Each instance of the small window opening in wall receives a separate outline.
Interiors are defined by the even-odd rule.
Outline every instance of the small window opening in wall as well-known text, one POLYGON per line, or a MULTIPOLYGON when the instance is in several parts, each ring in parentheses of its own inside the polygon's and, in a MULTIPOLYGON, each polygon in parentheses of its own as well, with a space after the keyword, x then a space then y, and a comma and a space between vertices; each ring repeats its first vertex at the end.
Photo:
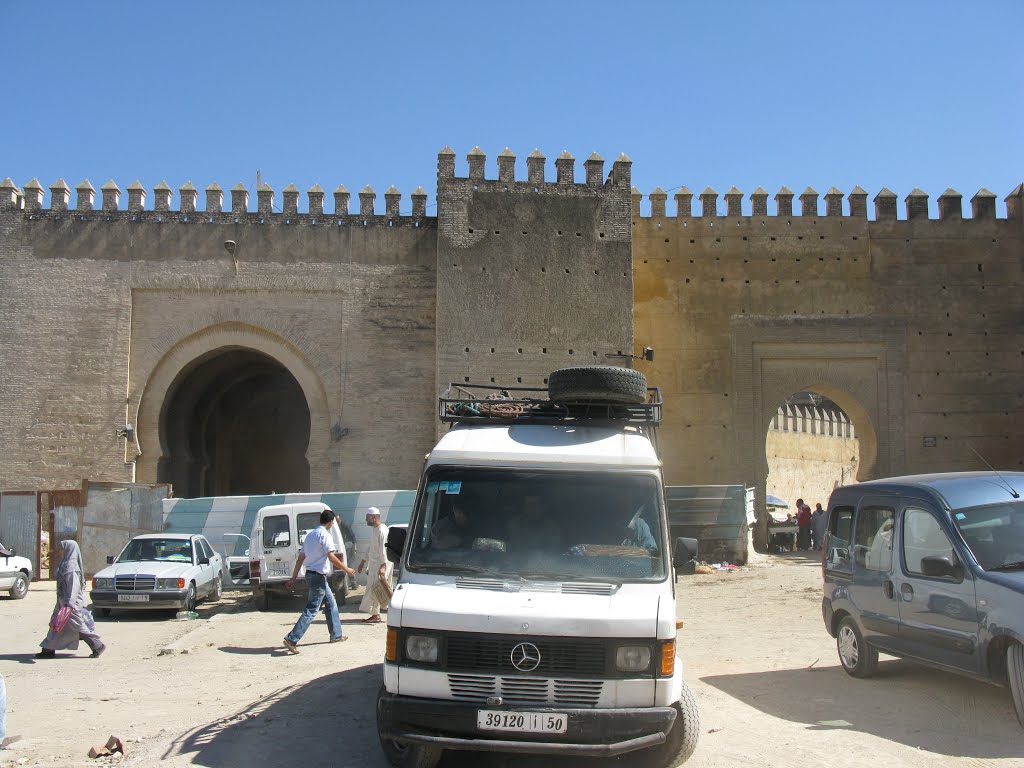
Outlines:
POLYGON ((570 270, 567 268, 564 270, 566 274, 570 274, 570 270))
POLYGON ((665 238, 664 242, 669 244, 670 240, 669 238, 665 238))
POLYGON ((542 348, 542 354, 547 354, 548 350, 547 348, 542 348))
POLYGON ((715 242, 721 242, 721 238, 719 237, 715 237, 715 242))
POLYGON ((853 236, 852 239, 853 240, 855 241, 858 240, 858 236, 853 236))
POLYGON ((518 268, 514 268, 514 272, 518 273, 519 271, 519 269, 518 268))
POLYGON ((467 353, 469 353, 470 349, 469 347, 466 347, 464 351, 467 353))
POLYGON ((522 383, 522 377, 517 377, 517 383, 522 383))
POLYGON ((465 383, 469 383, 470 379, 468 376, 463 378, 465 383))
POLYGON ((690 279, 688 276, 685 280, 686 283, 690 283, 690 279))
POLYGON ((797 238, 798 240, 802 240, 803 238, 802 236, 798 235, 797 238))
POLYGON ((771 260, 772 262, 776 262, 776 257, 772 257, 771 260))
POLYGON ((977 270, 979 273, 983 271, 982 266, 983 265, 979 263, 978 265, 977 263, 977 270))
POLYGON ((646 264, 648 263, 648 260, 646 259, 644 259, 643 263, 646 264))
POLYGON ((801 258, 800 257, 796 257, 796 262, 800 262, 801 260, 801 258))
POLYGON ((622 273, 624 277, 627 277, 628 275, 628 273, 626 272, 624 272, 622 273))
POLYGON ((468 232, 472 234, 473 232, 474 234, 474 229, 472 228, 468 228, 468 232))
POLYGON ((725 279, 724 277, 720 277, 720 282, 723 282, 724 284, 725 279))
POLYGON ((500 230, 495 230, 494 233, 496 235, 500 235, 500 230))
POLYGON ((824 261, 824 257, 819 257, 819 261, 823 262, 824 261))
POLYGON ((522 231, 522 235, 526 235, 529 233, 526 231, 522 231))
POLYGON ((486 272, 486 268, 487 267, 483 266, 481 267, 481 271, 486 272))
POLYGON ((523 349, 521 348, 519 348, 518 351, 519 354, 521 354, 523 353, 523 349))
POLYGON ((600 238, 604 238, 605 237, 605 233, 602 232, 598 234, 600 238))
POLYGON ((576 235, 578 237, 582 237, 582 234, 579 232, 577 232, 576 235))
POLYGON ((771 241, 775 241, 776 239, 776 237, 775 236, 771 236, 770 239, 771 241))
POLYGON ((747 241, 747 236, 743 236, 742 239, 745 241, 747 241))
POLYGON ((560 236, 562 235, 562 231, 561 230, 557 230, 557 234, 560 236))
POLYGON ((569 355, 573 355, 574 354, 574 350, 570 349, 569 348, 568 353, 569 355))
POLYGON ((493 377, 490 378, 490 383, 495 383, 495 378, 493 377))
POLYGON ((594 274, 597 275, 599 275, 599 270, 594 270, 594 274))
POLYGON ((548 379, 546 378, 543 379, 543 384, 546 385, 548 384, 548 379))
POLYGON ((694 244, 695 243, 695 239, 690 239, 690 244, 694 244))
POLYGON ((592 354, 595 357, 597 357, 598 354, 597 351, 593 351, 592 354))

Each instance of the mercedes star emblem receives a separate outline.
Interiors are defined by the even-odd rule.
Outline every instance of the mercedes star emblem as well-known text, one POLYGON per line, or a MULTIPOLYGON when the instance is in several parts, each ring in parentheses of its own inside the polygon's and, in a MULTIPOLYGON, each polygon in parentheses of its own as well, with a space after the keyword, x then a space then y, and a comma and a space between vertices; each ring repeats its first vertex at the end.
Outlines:
POLYGON ((510 656, 513 666, 520 671, 529 672, 534 670, 540 665, 541 657, 538 647, 532 643, 524 642, 517 645, 513 648, 510 656))

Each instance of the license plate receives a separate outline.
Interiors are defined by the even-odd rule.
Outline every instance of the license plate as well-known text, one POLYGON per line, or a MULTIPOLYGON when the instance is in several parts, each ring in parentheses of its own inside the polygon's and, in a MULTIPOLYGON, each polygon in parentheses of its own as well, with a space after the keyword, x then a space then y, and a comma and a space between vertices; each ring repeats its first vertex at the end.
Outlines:
POLYGON ((288 567, 286 563, 275 563, 268 563, 268 575, 275 576, 283 576, 288 574, 288 567))
POLYGON ((564 734, 567 729, 568 715, 561 713, 548 713, 478 710, 478 729, 495 731, 564 734))
POLYGON ((138 595, 120 594, 122 595, 118 595, 118 602, 127 603, 140 603, 149 601, 149 595, 144 594, 138 595))

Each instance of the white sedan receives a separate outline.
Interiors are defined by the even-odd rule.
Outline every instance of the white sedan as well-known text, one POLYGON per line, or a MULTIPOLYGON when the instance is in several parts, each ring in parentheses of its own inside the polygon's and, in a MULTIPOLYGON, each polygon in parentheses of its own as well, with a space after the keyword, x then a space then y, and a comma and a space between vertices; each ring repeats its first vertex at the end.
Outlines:
POLYGON ((132 539, 117 557, 107 557, 110 565, 96 574, 92 581, 91 601, 100 616, 108 616, 111 609, 145 610, 164 609, 192 611, 201 598, 220 599, 223 587, 223 559, 201 534, 142 534, 132 539))
POLYGON ((0 591, 7 591, 15 599, 21 599, 25 597, 28 591, 33 570, 31 561, 24 557, 16 556, 15 551, 7 550, 0 542, 0 591))

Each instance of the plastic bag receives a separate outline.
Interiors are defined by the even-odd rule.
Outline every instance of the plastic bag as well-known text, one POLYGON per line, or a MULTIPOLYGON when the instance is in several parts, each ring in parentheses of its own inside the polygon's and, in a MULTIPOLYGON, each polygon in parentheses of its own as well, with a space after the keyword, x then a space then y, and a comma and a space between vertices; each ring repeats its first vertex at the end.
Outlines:
POLYGON ((72 614, 72 609, 68 604, 60 607, 56 613, 52 617, 50 623, 51 629, 56 633, 60 633, 66 626, 72 614))

